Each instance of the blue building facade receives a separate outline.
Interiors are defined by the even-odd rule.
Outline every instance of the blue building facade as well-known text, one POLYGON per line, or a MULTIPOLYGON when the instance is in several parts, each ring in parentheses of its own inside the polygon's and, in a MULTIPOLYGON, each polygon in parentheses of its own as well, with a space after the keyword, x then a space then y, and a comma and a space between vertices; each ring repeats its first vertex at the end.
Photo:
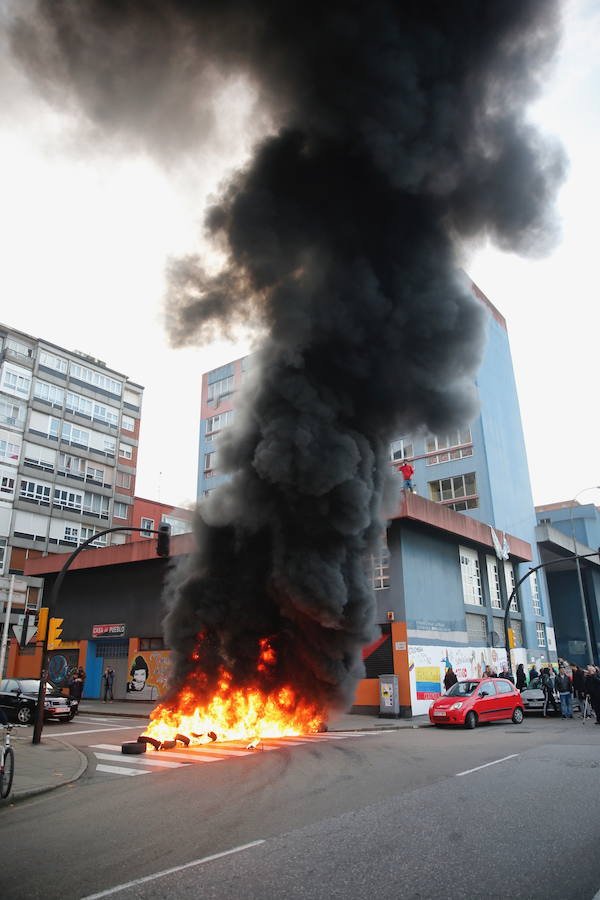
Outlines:
POLYGON ((583 666, 600 660, 600 556, 596 555, 580 561, 578 574, 574 558, 575 553, 584 556, 592 553, 600 547, 600 512, 594 504, 578 504, 576 500, 537 507, 537 538, 539 550, 546 567, 546 576, 551 606, 555 624, 558 653, 562 657, 583 666))

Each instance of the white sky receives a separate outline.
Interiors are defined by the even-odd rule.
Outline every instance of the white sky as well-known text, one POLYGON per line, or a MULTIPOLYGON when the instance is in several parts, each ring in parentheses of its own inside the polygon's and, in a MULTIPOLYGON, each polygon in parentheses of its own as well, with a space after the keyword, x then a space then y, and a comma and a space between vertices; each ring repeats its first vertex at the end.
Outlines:
MULTIPOLYGON (((75 145, 70 121, 35 98, 5 58, 0 64, 2 102, 0 106, 0 272, 1 322, 29 333, 100 358, 145 387, 136 494, 180 505, 195 500, 201 373, 247 352, 247 344, 223 344, 201 349, 171 350, 162 323, 165 263, 170 256, 195 250, 201 234, 202 210, 207 198, 230 168, 243 159, 249 147, 240 141, 247 105, 217 100, 228 114, 219 118, 219 131, 211 147, 176 170, 167 171, 146 158, 117 155, 99 147, 75 145)), ((600 157, 600 8, 594 0, 573 0, 566 8, 566 30, 556 70, 532 116, 548 130, 560 136, 570 157, 570 172, 560 200, 564 236, 560 247, 546 260, 531 262, 484 247, 468 262, 468 272, 508 320, 535 503, 571 498, 600 479, 597 457, 598 417, 597 351, 600 315, 596 266, 596 224, 600 203, 600 181, 597 173, 600 157)), ((582 502, 600 499, 600 491, 581 495, 582 502)))

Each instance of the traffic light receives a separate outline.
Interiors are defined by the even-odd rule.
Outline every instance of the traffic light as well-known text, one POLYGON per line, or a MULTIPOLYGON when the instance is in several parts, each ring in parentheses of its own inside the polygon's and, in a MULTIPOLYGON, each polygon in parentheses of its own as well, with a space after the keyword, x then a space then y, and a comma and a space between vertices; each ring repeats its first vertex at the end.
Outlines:
POLYGON ((507 630, 508 634, 508 638, 509 644, 510 649, 515 649, 516 645, 514 632, 513 628, 508 628, 507 630))
POLYGON ((170 540, 171 526, 168 524, 163 522, 158 525, 158 532, 156 550, 158 557, 169 557, 170 553, 170 540))
POLYGON ((48 617, 49 609, 45 607, 41 607, 39 611, 38 617, 37 636, 37 641, 41 641, 45 640, 48 623, 48 617))
POLYGON ((63 618, 50 618, 48 625, 48 639, 47 646, 48 650, 58 649, 61 645, 60 635, 62 634, 62 624, 64 620, 63 618))

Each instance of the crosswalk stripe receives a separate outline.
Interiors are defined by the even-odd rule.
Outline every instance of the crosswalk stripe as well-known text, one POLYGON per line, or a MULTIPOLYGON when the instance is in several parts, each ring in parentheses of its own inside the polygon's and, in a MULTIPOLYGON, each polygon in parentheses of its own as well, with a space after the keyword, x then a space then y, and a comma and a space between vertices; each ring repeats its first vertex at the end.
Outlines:
MULTIPOLYGON (((137 757, 129 757, 126 762, 136 765, 147 765, 166 768, 174 768, 181 767, 185 764, 161 759, 150 759, 146 753, 143 758, 137 757)), ((118 762, 119 761, 125 761, 122 756, 117 756, 116 754, 104 753, 95 753, 95 758, 118 762)))
POLYGON ((116 774, 130 776, 135 775, 152 774, 151 770, 135 769, 129 769, 124 767, 99 764, 94 771, 112 774, 116 774))
MULTIPOLYGON (((192 754, 189 750, 179 752, 175 751, 164 751, 160 750, 159 754, 161 758, 174 759, 181 759, 191 763, 202 762, 211 762, 222 761, 228 757, 225 756, 217 756, 202 752, 192 754)), ((119 745, 99 744, 89 748, 94 750, 99 749, 120 752, 121 749, 119 745)), ((146 759, 154 755, 155 751, 149 751, 145 754, 142 754, 142 758, 146 759)), ((253 751, 244 751, 244 755, 248 754, 253 751)))

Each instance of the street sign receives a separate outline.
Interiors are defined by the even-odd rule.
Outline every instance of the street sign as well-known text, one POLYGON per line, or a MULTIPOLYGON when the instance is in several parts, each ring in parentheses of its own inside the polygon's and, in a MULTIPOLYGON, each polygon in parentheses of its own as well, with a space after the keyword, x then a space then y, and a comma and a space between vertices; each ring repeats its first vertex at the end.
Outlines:
POLYGON ((17 624, 12 626, 13 632, 21 648, 25 647, 32 639, 37 632, 36 614, 22 614, 17 617, 17 624))

